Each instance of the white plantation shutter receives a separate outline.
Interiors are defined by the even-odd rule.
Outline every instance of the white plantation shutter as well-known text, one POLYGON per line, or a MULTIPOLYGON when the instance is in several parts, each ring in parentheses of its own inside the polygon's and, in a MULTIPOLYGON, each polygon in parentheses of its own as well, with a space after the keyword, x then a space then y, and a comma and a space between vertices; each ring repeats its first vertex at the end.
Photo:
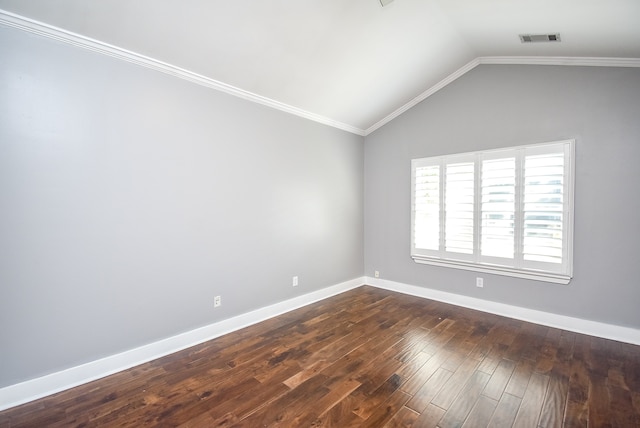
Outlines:
POLYGON ((445 191, 445 251, 464 254, 473 254, 474 244, 474 162, 468 162, 447 164, 445 174, 446 178, 445 191))
POLYGON ((570 190, 567 182, 572 178, 567 175, 568 166, 567 162, 571 159, 567 155, 563 147, 541 147, 526 150, 524 155, 523 212, 523 238, 522 243, 523 265, 534 269, 542 269, 559 272, 565 271, 568 260, 567 235, 570 199, 567 194, 570 190))
POLYGON ((523 251, 525 260, 535 260, 561 264, 562 257, 563 169, 563 156, 556 154, 547 156, 527 157, 525 161, 524 232, 524 246, 523 251))
POLYGON ((417 262, 468 269, 568 284, 572 274, 573 190, 573 161, 574 141, 560 142, 432 158, 416 159, 412 161, 412 258, 417 262))
POLYGON ((428 250, 439 250, 440 234, 440 165, 431 165, 429 166, 421 166, 414 168, 414 204, 415 225, 413 237, 415 247, 428 250))
POLYGON ((515 252, 515 204, 516 182, 516 162, 515 157, 483 160, 481 168, 481 217, 480 232, 481 236, 480 247, 481 256, 513 259, 515 252))

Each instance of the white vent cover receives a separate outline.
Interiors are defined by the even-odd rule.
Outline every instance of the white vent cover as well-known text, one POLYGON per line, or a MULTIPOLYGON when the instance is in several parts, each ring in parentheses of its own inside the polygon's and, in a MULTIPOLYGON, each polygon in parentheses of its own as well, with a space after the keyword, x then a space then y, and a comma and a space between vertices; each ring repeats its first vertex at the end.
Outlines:
POLYGON ((545 42, 561 42, 560 33, 553 33, 551 34, 520 34, 519 36, 522 43, 545 42))

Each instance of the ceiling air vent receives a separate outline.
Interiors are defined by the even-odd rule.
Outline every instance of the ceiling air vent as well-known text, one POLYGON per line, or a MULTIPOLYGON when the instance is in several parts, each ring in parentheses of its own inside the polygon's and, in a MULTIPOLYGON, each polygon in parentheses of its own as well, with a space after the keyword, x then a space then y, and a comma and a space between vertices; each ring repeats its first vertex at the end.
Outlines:
POLYGON ((519 37, 522 43, 545 42, 561 42, 560 33, 554 33, 552 34, 520 34, 519 37))

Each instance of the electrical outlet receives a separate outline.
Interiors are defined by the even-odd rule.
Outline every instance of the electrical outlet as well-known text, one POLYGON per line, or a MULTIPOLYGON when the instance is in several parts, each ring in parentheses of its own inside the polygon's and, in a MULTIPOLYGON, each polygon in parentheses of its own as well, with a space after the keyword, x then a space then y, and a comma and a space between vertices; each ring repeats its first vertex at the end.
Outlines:
POLYGON ((221 296, 215 296, 214 301, 214 307, 218 307, 221 306, 221 296))
POLYGON ((380 274, 379 275, 379 271, 375 270, 377 271, 374 271, 374 274, 375 278, 379 278, 380 274))
POLYGON ((294 287, 298 286, 298 276, 294 276, 292 280, 292 284, 294 287))
POLYGON ((476 280, 476 286, 479 288, 483 288, 484 284, 483 283, 483 278, 481 277, 477 277, 476 280))

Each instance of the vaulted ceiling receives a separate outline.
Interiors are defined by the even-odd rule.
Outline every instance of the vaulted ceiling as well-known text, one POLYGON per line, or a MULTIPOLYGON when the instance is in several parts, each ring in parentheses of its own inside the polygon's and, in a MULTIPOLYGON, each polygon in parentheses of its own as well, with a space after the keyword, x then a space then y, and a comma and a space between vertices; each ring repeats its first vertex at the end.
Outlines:
POLYGON ((635 59, 627 64, 638 67, 640 55, 640 0, 396 0, 383 8, 378 0, 100 0, 0 0, 4 16, 26 18, 163 62, 292 111, 364 135, 460 70, 478 63, 478 58, 501 57, 501 62, 534 63, 535 58, 602 58, 635 59), (561 33, 561 42, 523 44, 518 34, 561 33))

